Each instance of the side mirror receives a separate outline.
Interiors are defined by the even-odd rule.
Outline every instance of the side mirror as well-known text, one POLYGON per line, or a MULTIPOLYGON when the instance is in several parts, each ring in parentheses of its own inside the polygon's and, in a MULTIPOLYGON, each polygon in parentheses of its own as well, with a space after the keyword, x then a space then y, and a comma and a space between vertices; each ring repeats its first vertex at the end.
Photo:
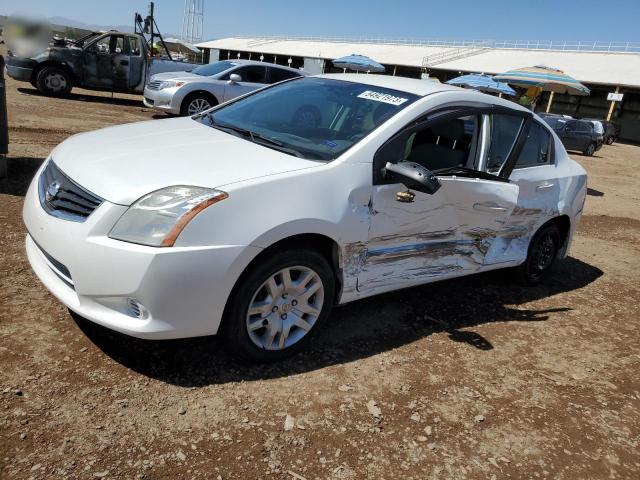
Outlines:
POLYGON ((242 81, 242 77, 238 74, 231 74, 229 78, 229 83, 232 84, 238 83, 242 81))
POLYGON ((434 174, 429 170, 417 163, 404 161, 395 164, 388 162, 385 166, 385 175, 397 180, 409 188, 431 195, 437 192, 442 185, 434 174))

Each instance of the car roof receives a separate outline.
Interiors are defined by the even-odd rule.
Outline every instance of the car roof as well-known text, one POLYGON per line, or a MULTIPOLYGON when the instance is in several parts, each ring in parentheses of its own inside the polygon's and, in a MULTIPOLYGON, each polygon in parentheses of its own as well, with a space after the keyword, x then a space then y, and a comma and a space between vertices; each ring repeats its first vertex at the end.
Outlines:
POLYGON ((231 59, 223 59, 219 61, 221 61, 234 63, 238 65, 255 65, 272 67, 276 67, 281 69, 302 73, 305 71, 297 69, 269 62, 260 61, 243 59, 235 59, 229 58, 231 59))
POLYGON ((461 88, 450 85, 439 83, 435 81, 385 75, 369 74, 353 74, 349 73, 337 74, 332 73, 328 74, 317 75, 314 77, 332 79, 346 81, 379 87, 393 89, 409 93, 420 96, 425 96, 434 93, 444 91, 459 91, 461 88))

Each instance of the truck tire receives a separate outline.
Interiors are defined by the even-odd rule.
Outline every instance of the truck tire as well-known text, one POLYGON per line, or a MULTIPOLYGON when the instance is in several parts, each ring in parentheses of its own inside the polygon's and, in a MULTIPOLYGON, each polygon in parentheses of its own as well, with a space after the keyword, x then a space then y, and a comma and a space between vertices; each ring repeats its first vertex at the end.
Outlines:
POLYGON ((61 67, 55 66, 46 66, 38 72, 36 79, 36 85, 39 91, 46 96, 61 97, 69 94, 73 86, 71 76, 67 70, 61 67))
POLYGON ((194 92, 186 96, 186 98, 182 101, 180 114, 183 116, 191 116, 206 110, 219 104, 218 101, 212 95, 205 92, 194 92))

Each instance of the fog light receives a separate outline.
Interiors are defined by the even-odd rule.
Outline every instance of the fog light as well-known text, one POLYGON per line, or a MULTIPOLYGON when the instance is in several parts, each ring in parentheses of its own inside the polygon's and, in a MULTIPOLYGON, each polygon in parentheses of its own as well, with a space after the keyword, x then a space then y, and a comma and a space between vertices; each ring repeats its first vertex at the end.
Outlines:
POLYGON ((129 309, 129 315, 135 318, 142 319, 147 318, 148 314, 147 309, 137 299, 133 298, 127 298, 127 302, 129 309))

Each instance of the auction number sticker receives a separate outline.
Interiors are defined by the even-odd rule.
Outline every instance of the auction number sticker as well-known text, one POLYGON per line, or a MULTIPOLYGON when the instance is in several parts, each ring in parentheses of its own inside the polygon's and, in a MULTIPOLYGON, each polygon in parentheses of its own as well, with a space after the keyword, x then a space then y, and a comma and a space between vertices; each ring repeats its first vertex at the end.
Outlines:
POLYGON ((358 98, 362 98, 385 103, 398 106, 406 102, 408 99, 380 92, 373 91, 367 90, 358 95, 358 98))

